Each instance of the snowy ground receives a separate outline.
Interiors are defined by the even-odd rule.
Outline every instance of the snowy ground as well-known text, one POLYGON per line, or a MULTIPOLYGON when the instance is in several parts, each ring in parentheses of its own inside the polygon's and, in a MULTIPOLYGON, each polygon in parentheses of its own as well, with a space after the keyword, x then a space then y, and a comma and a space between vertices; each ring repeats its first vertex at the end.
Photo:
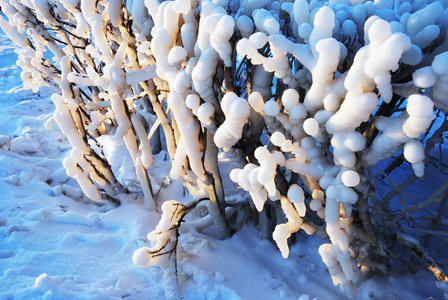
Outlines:
MULTIPOLYGON (((50 131, 42 126, 51 116, 53 106, 49 98, 50 91, 42 90, 38 96, 21 88, 20 71, 14 64, 17 57, 10 42, 0 34, 0 134, 12 138, 10 152, 0 148, 0 299, 165 299, 162 283, 163 272, 157 267, 143 269, 131 263, 133 252, 140 247, 146 246, 146 235, 155 228, 159 218, 157 213, 147 211, 139 203, 131 202, 114 209, 83 203, 55 192, 55 187, 65 184, 76 187, 75 183, 67 177, 61 163, 70 147, 63 135, 56 130, 50 131)), ((317 250, 322 241, 316 238, 299 235, 296 244, 291 248, 290 259, 284 260, 273 242, 260 239, 254 226, 249 224, 228 240, 220 240, 215 237, 211 228, 206 234, 190 230, 187 223, 182 231, 180 243, 184 250, 179 265, 179 279, 184 299, 347 299, 338 287, 334 287, 317 250)), ((442 293, 436 289, 434 276, 423 269, 419 274, 367 280, 359 290, 357 299, 442 299, 442 293)), ((159 194, 159 201, 171 199, 181 200, 184 196, 181 186, 174 183, 159 194)), ((163 177, 167 170, 160 169, 152 172, 163 177)), ((163 154, 157 158, 163 168, 163 154)))

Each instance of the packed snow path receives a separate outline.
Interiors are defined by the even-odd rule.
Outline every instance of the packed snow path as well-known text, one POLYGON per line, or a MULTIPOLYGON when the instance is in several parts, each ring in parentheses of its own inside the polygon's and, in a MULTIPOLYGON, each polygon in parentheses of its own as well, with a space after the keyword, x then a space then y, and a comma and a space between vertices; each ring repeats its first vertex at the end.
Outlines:
MULTIPOLYGON (((155 228, 160 216, 143 208, 141 204, 130 201, 117 209, 82 203, 58 193, 56 187, 64 184, 76 188, 76 183, 66 175, 61 162, 68 154, 69 144, 61 132, 45 130, 44 124, 51 116, 53 105, 49 97, 51 91, 43 89, 37 94, 22 88, 19 68, 14 65, 17 58, 12 44, 2 32, 0 39, 0 134, 5 142, 0 152, 0 299, 165 299, 162 283, 163 272, 157 267, 143 269, 131 263, 133 251, 147 243, 146 234, 155 228)), ((248 225, 227 241, 216 240, 213 227, 202 234, 190 231, 186 225, 182 232, 180 243, 179 282, 184 299, 345 299, 345 295, 333 285, 317 250, 322 241, 314 237, 299 236, 296 244, 291 247, 290 259, 284 260, 273 242, 260 239, 254 226, 248 225)), ((426 299, 430 296, 441 300, 441 292, 437 291, 432 274, 422 271, 417 274, 393 278, 378 278, 365 282, 358 293, 357 299, 426 299)), ((159 195, 159 201, 184 198, 181 186, 173 183, 159 195)), ((161 169, 153 173, 167 174, 162 154, 158 159, 161 169)))

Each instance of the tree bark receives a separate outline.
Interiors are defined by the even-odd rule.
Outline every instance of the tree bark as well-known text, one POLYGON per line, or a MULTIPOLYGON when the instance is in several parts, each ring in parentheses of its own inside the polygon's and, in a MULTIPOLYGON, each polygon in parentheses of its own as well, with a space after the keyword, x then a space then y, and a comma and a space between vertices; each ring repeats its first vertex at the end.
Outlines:
POLYGON ((229 225, 226 219, 224 211, 225 207, 225 196, 221 178, 218 166, 218 149, 213 141, 213 134, 207 131, 206 142, 205 165, 207 170, 212 174, 213 178, 213 182, 207 186, 207 190, 209 195, 210 200, 207 206, 210 214, 212 218, 213 222, 217 228, 219 233, 223 238, 229 238, 232 234, 229 225))

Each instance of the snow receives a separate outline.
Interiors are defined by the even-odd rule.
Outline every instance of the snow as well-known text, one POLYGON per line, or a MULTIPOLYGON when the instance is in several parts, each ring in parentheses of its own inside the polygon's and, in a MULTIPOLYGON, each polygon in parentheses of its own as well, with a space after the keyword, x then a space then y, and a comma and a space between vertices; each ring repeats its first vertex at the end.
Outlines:
POLYGON ((210 28, 214 28, 211 37, 210 41, 212 46, 219 54, 224 63, 228 67, 232 67, 232 62, 231 58, 232 52, 231 46, 229 45, 229 41, 233 34, 234 29, 235 25, 234 19, 228 15, 223 15, 217 22, 215 26, 211 26, 210 28))
POLYGON ((289 115, 292 120, 290 121, 294 122, 298 122, 297 123, 301 120, 305 119, 307 114, 307 112, 304 106, 299 104, 299 105, 294 106, 291 110, 289 115))
POLYGON ((280 27, 278 21, 274 18, 270 12, 262 8, 258 9, 256 9, 252 12, 252 16, 254 20, 254 22, 257 28, 258 28, 264 32, 269 34, 272 35, 278 34, 280 27))
MULTIPOLYGON (((68 177, 62 164, 72 169, 83 162, 84 149, 76 148, 72 152, 69 141, 59 130, 73 128, 72 124, 62 123, 64 116, 59 114, 60 125, 55 124, 55 130, 48 130, 43 125, 51 123, 54 107, 49 88, 41 88, 38 95, 22 88, 20 81, 20 70, 13 65, 17 57, 3 32, 0 36, 0 130, 0 188, 2 195, 0 210, 0 298, 5 299, 162 299, 166 297, 163 289, 165 272, 158 267, 140 268, 147 260, 145 253, 152 246, 147 239, 147 233, 156 229, 161 214, 146 209, 141 199, 128 198, 119 208, 100 206, 85 197, 74 179, 68 177)), ((289 259, 283 258, 274 242, 260 239, 256 226, 249 222, 230 239, 219 240, 213 226, 200 230, 192 226, 201 206, 181 226, 178 253, 178 270, 180 290, 184 299, 346 299, 346 295, 334 286, 318 251, 323 242, 319 238, 301 233, 295 234, 297 242, 288 249, 289 259)), ((412 275, 367 279, 358 291, 358 299, 394 297, 408 299, 441 298, 441 292, 437 290, 432 274, 424 270, 412 275)), ((187 201, 182 185, 165 179, 171 163, 165 159, 166 152, 154 157, 154 165, 150 171, 154 184, 167 186, 159 193, 158 203, 175 203, 168 200, 187 201)), ((283 155, 262 149, 257 154, 263 169, 263 182, 273 180, 271 171, 284 161, 283 155)), ((107 142, 111 148, 125 147, 112 139, 103 143, 105 155, 117 155, 107 161, 113 162, 113 168, 129 168, 129 159, 121 156, 125 151, 118 151, 108 154, 107 142)), ((239 97, 234 105, 230 104, 230 114, 242 120, 239 125, 243 126, 249 106, 239 97)), ((303 120, 308 112, 294 97, 284 103, 291 115, 303 120)), ((303 204, 303 190, 298 186, 291 186, 288 196, 297 205, 303 204)), ((253 92, 250 105, 263 109, 263 98, 253 92)), ((364 140, 354 136, 352 145, 343 145, 354 152, 364 140)), ((302 147, 312 150, 318 149, 311 138, 303 139, 302 147)), ((253 165, 247 169, 245 180, 258 179, 253 165)), ((285 137, 278 134, 272 136, 274 144, 285 146, 285 137)), ((322 207, 321 200, 313 199, 311 208, 316 211, 322 207)), ((200 109, 197 96, 188 101, 192 108, 200 109)), ((143 152, 142 163, 149 166, 153 159, 143 152)), ((53 97, 55 105, 63 105, 60 94, 53 97)), ((95 18, 93 10, 84 14, 89 21, 95 18)), ((229 192, 239 196, 239 189, 229 187, 229 192)), ((331 252, 328 257, 339 258, 344 255, 331 252)), ((156 5, 156 1, 145 1, 146 6, 156 5)), ((341 264, 344 269, 352 267, 346 262, 341 264)), ((132 188, 132 177, 127 188, 132 188)), ((206 112, 212 109, 204 106, 206 112)), ((73 144, 83 145, 80 141, 73 144)), ((410 151, 413 156, 418 152, 410 151)))
POLYGON ((353 187, 358 185, 360 181, 360 177, 358 173, 354 171, 350 170, 348 170, 343 172, 341 179, 343 183, 346 187, 353 187))
POLYGON ((302 188, 296 184, 294 184, 290 186, 287 193, 288 198, 291 202, 296 203, 303 202, 305 198, 302 188))
POLYGON ((197 110, 197 116, 198 118, 203 124, 208 125, 212 124, 213 121, 212 118, 214 114, 214 108, 212 104, 210 103, 202 103, 197 110))
POLYGON ((275 145, 279 147, 283 146, 282 145, 285 141, 285 137, 281 132, 277 131, 271 135, 270 141, 275 145))
POLYGON ((403 150, 403 154, 406 160, 411 163, 414 170, 416 176, 421 178, 424 174, 424 165, 423 161, 425 157, 423 146, 420 141, 415 140, 411 140, 405 144, 403 150))
POLYGON ((188 54, 186 49, 182 47, 178 46, 174 46, 176 47, 171 48, 169 52, 168 57, 167 59, 169 64, 172 66, 177 66, 186 59, 187 55, 188 54))
POLYGON ((316 119, 312 118, 309 118, 305 120, 303 124, 303 127, 306 133, 312 136, 317 136, 320 130, 319 127, 319 124, 316 119))
MULTIPOLYGON (((241 139, 244 126, 248 120, 250 113, 250 107, 248 103, 245 99, 238 97, 234 92, 229 92, 222 98, 221 106, 226 118, 223 124, 218 129, 215 134, 214 139, 215 144, 226 152, 241 139)), ((208 107, 207 111, 210 112, 212 107, 208 107)))
POLYGON ((294 89, 288 89, 284 91, 281 99, 283 105, 288 112, 295 106, 299 104, 299 96, 298 92, 294 89))
POLYGON ((420 95, 411 95, 408 99, 408 104, 406 108, 406 110, 409 114, 411 116, 418 118, 427 118, 431 116, 433 112, 433 104, 430 98, 420 95))
POLYGON ((252 20, 252 19, 245 15, 243 15, 238 18, 236 22, 236 26, 241 33, 242 37, 245 38, 249 38, 253 32, 254 30, 254 24, 252 20))
POLYGON ((356 24, 351 20, 345 20, 342 25, 342 31, 344 35, 344 36, 348 38, 356 36, 357 31, 356 24))
POLYGON ((418 34, 420 32, 429 25, 433 25, 438 19, 440 19, 443 14, 444 10, 442 2, 436 1, 426 6, 426 7, 419 10, 412 14, 407 20, 406 27, 408 35, 412 38, 416 37, 418 34))
POLYGON ((332 31, 334 27, 334 11, 327 7, 323 7, 323 8, 319 10, 316 14, 314 21, 314 27, 312 32, 309 38, 310 45, 313 53, 316 53, 316 46, 319 41, 328 38, 332 37, 332 31))
POLYGON ((268 37, 265 33, 261 32, 256 32, 249 37, 249 41, 252 45, 254 47, 257 49, 260 49, 265 46, 265 45, 268 41, 268 37))
POLYGON ((265 103, 264 105, 263 99, 260 93, 258 92, 253 92, 255 93, 251 93, 248 98, 248 102, 253 109, 257 112, 263 112, 265 103))
POLYGON ((438 75, 435 85, 433 89, 433 99, 437 106, 441 108, 442 111, 447 112, 448 110, 448 105, 446 101, 447 87, 447 83, 446 85, 448 74, 446 67, 448 64, 448 53, 444 51, 444 53, 437 55, 434 59, 431 66, 433 70, 438 75))
POLYGON ((435 25, 430 25, 426 27, 421 31, 412 39, 413 43, 423 49, 431 45, 434 40, 436 40, 440 33, 440 29, 439 26, 435 25))
POLYGON ((280 111, 280 110, 279 106, 277 102, 273 100, 269 100, 271 101, 267 101, 264 105, 264 113, 265 111, 266 115, 271 116, 273 117, 278 115, 280 111))
POLYGON ((417 95, 413 94, 408 99, 408 104, 406 110, 409 116, 406 120, 403 125, 403 132, 409 137, 413 138, 417 138, 426 131, 434 117, 433 112, 433 107, 434 105, 430 98, 422 95, 417 95))
POLYGON ((300 37, 306 41, 308 40, 310 36, 312 31, 312 27, 311 24, 307 23, 302 23, 298 28, 298 33, 300 37))
POLYGON ((413 81, 414 85, 420 88, 428 88, 432 86, 436 83, 436 78, 437 76, 431 66, 427 66, 419 69, 414 72, 412 76, 413 76, 413 81))
POLYGON ((448 72, 446 68, 446 66, 448 63, 448 53, 445 52, 435 57, 432 63, 432 67, 435 72, 439 75, 444 75, 448 74, 448 72))

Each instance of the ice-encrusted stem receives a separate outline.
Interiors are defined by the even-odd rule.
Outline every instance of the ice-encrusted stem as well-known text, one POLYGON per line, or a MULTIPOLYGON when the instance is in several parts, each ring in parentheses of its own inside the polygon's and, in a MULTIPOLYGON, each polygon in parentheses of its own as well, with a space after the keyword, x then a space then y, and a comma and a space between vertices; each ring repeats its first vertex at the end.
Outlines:
MULTIPOLYGON (((157 98, 156 91, 156 87, 152 78, 146 81, 142 81, 138 82, 141 87, 147 94, 152 105, 154 111, 158 119, 159 119, 166 138, 167 149, 171 159, 174 159, 174 154, 176 146, 173 130, 170 123, 169 119, 161 104, 157 98)), ((137 52, 135 48, 135 41, 131 40, 129 46, 127 50, 127 56, 131 65, 133 70, 140 70, 141 68, 138 58, 137 52)))
POLYGON ((71 72, 71 66, 69 57, 65 56, 61 59, 62 70, 61 79, 59 85, 63 95, 53 94, 52 99, 56 107, 55 114, 55 118, 64 134, 68 137, 72 147, 80 149, 83 157, 86 159, 86 169, 91 163, 92 167, 89 167, 90 176, 95 179, 97 183, 113 196, 124 190, 120 183, 116 179, 111 170, 109 165, 100 158, 97 153, 90 148, 87 143, 87 139, 82 119, 72 91, 68 77, 69 72, 71 72))
POLYGON ((163 287, 165 294, 166 299, 169 300, 181 300, 182 298, 179 286, 178 280, 177 265, 176 257, 174 254, 174 258, 169 260, 168 265, 164 270, 163 277, 163 287))
POLYGON ((394 236, 398 243, 410 249, 416 257, 418 257, 434 275, 439 281, 446 282, 448 281, 448 277, 440 266, 436 262, 434 259, 420 244, 415 238, 402 234, 398 234, 394 236))

